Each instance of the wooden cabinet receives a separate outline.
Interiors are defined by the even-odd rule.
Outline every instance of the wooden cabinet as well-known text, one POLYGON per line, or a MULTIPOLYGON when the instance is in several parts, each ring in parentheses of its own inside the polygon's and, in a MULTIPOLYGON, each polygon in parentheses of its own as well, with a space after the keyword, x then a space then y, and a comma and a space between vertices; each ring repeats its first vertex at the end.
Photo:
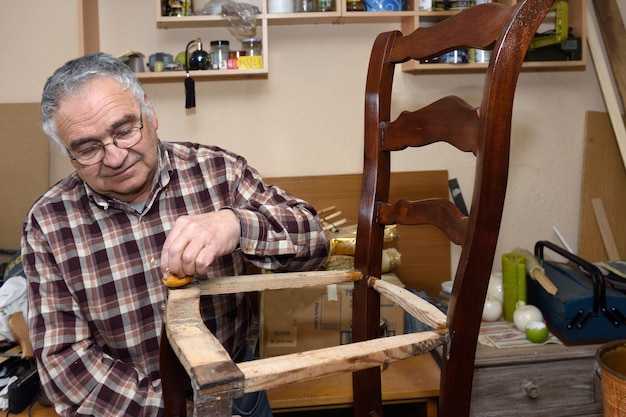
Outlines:
MULTIPOLYGON (((417 28, 429 26, 455 14, 458 11, 419 11, 416 6, 418 0, 407 0, 406 4, 407 10, 399 12, 361 12, 347 11, 347 0, 337 0, 337 10, 330 12, 293 13, 267 13, 268 0, 261 0, 261 14, 257 15, 257 37, 263 40, 263 68, 253 69, 193 71, 191 75, 197 80, 214 80, 234 78, 266 78, 269 72, 271 43, 268 34, 268 25, 338 24, 365 23, 396 23, 400 25, 403 32, 408 33, 417 28)), ((586 64, 586 38, 585 27, 586 3, 582 0, 567 0, 569 25, 574 36, 580 39, 581 54, 579 59, 567 61, 555 61, 525 62, 524 70, 582 70, 586 64)), ((161 0, 153 0, 154 4, 156 26, 161 29, 206 28, 218 28, 228 35, 228 22, 220 16, 210 15, 203 15, 176 17, 172 16, 162 16, 161 0)), ((98 0, 78 0, 80 26, 80 42, 82 53, 99 51, 99 33, 98 0)), ((484 71, 487 63, 451 64, 410 62, 403 65, 402 70, 406 72, 435 72, 442 73, 477 72, 484 71)), ((143 82, 156 82, 179 81, 186 76, 184 72, 175 71, 155 73, 149 72, 137 74, 143 82)), ((556 19, 551 11, 545 21, 543 30, 554 29, 556 19)), ((515 3, 515 0, 496 0, 505 3, 515 3)))
POLYGON ((535 347, 502 349, 483 346, 478 347, 476 357, 471 409, 471 416, 490 417, 499 417, 503 416, 518 417, 526 416, 531 417, 602 416, 601 382, 596 372, 595 353, 600 346, 596 345, 569 347, 561 345, 539 345, 535 347))

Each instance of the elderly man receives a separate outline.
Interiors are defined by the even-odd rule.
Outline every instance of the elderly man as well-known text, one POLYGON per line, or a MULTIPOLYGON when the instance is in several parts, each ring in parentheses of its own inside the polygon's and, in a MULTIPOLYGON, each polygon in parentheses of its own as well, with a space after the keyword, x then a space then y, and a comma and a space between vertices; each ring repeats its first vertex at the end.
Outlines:
MULTIPOLYGON (((26 217, 22 243, 23 261, 29 284, 30 333, 43 386, 57 413, 67 416, 155 416, 164 414, 159 369, 159 342, 167 291, 160 279, 167 273, 201 279, 243 273, 246 261, 263 268, 281 271, 319 268, 328 254, 328 243, 313 207, 275 187, 266 185, 244 158, 216 147, 187 143, 163 143, 157 136, 158 121, 153 107, 131 69, 113 57, 101 53, 78 58, 59 68, 45 84, 41 106, 44 132, 66 152, 76 170, 38 200, 26 217)), ((236 361, 251 359, 245 340, 251 318, 251 307, 247 294, 204 297, 201 302, 202 317, 236 361)), ((247 416, 271 416, 264 393, 254 393, 237 400, 232 413, 247 416)))

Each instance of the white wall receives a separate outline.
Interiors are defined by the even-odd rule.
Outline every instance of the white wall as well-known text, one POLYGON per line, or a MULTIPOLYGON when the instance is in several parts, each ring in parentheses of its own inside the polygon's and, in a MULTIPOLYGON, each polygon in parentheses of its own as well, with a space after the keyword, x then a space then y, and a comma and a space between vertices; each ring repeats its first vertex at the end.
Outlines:
MULTIPOLYGON (((271 26, 269 30, 270 72, 268 79, 212 82, 196 81, 197 109, 184 110, 183 83, 147 84, 146 89, 157 110, 160 136, 165 140, 187 140, 220 145, 242 154, 265 176, 278 176, 353 173, 362 171, 362 123, 364 83, 371 45, 377 33, 400 28, 397 24, 320 24, 316 25, 271 26)), ((511 172, 499 246, 494 268, 499 270, 499 256, 517 246, 531 248, 540 239, 556 240, 551 228, 556 225, 573 247, 577 246, 583 149, 585 130, 585 113, 590 110, 606 111, 591 61, 585 71, 523 73, 519 81, 513 117, 511 172)), ((38 102, 43 84, 55 67, 78 54, 76 0, 61 0, 53 3, 25 0, 16 8, 0 16, 2 62, 13 56, 12 65, 0 65, 1 102, 38 102)), ((149 54, 160 50, 174 54, 184 49, 186 42, 200 36, 204 42, 226 36, 222 29, 157 29, 154 23, 154 1, 100 0, 101 50, 117 55, 131 48, 149 54)), ((416 75, 397 73, 397 104, 419 106, 451 91, 474 104, 479 104, 481 75, 416 75)), ((443 144, 430 151, 411 151, 397 162, 396 171, 449 168, 451 177, 458 178, 466 199, 471 195, 472 158, 453 156, 443 144)), ((71 166, 57 154, 53 159, 52 176, 55 180, 66 174, 71 166)), ((618 0, 622 11, 626 10, 626 0, 618 0)))

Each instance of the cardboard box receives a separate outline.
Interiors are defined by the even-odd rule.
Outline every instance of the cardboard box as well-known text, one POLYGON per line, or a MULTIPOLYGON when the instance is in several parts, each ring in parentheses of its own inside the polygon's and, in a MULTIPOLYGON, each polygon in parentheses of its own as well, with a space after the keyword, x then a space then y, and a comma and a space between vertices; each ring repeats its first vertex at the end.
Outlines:
MULTIPOLYGON (((261 296, 260 333, 260 357, 276 356, 350 343, 351 339, 352 300, 353 283, 317 287, 264 291, 261 296)), ((388 335, 403 334, 404 320, 404 310, 384 297, 381 297, 381 318, 386 319, 388 335)), ((385 274, 382 279, 404 286, 394 274, 385 274)))

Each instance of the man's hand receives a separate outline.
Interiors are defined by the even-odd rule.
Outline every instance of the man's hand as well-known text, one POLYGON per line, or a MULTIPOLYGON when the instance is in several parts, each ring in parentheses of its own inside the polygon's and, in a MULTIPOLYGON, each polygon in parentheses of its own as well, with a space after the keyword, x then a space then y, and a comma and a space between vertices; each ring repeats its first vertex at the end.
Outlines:
POLYGON ((169 272, 180 277, 207 273, 210 266, 216 258, 233 252, 237 247, 241 232, 238 218, 232 210, 226 209, 199 215, 182 216, 177 219, 164 244, 161 257, 161 269, 164 274, 169 272))

